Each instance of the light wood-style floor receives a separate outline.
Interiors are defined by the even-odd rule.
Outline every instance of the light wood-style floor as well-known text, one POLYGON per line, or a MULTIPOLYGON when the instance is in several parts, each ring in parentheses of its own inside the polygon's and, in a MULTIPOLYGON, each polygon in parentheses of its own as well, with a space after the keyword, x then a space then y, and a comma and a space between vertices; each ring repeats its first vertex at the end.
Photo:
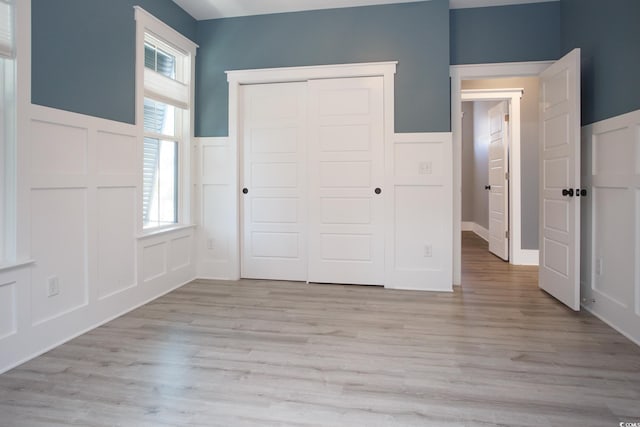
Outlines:
POLYGON ((486 244, 472 234, 464 234, 463 287, 450 294, 385 290, 381 288, 243 280, 238 283, 196 281, 0 376, 0 426, 105 425, 138 426, 195 425, 218 426, 536 426, 618 426, 621 421, 640 422, 640 348, 586 312, 575 315, 536 287, 536 268, 514 268, 487 253, 486 244))

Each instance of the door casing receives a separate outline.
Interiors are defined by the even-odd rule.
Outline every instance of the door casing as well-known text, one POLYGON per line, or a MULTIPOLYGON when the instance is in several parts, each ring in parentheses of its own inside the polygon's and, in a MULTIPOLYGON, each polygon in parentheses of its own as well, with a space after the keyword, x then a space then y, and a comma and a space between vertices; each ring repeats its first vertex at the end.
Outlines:
MULTIPOLYGON (((357 77, 384 77, 384 142, 385 158, 393 158, 394 121, 395 117, 394 102, 394 78, 398 61, 346 64, 247 70, 226 71, 229 85, 229 140, 231 140, 229 158, 233 159, 229 167, 229 173, 233 177, 230 185, 233 196, 230 201, 228 217, 235 222, 229 228, 229 253, 233 255, 229 262, 229 279, 238 280, 241 276, 241 251, 240 238, 241 234, 240 217, 241 178, 240 174, 241 148, 238 144, 242 122, 240 114, 240 86, 250 84, 296 82, 318 79, 327 79, 357 77)), ((389 286, 392 280, 394 245, 394 229, 388 226, 385 231, 385 286, 389 286)), ((385 162, 385 179, 384 186, 386 194, 390 201, 394 199, 393 188, 393 162, 385 162)), ((393 218, 393 204, 385 203, 385 218, 393 218)))
MULTIPOLYGON (((453 186, 454 192, 453 215, 453 285, 461 285, 461 239, 462 197, 461 193, 462 183, 462 152, 461 148, 462 128, 462 80, 514 77, 536 77, 556 61, 537 61, 535 62, 527 62, 492 64, 457 65, 450 67, 451 87, 451 118, 453 146, 453 186)), ((514 254, 512 258, 517 265, 523 257, 518 253, 521 246, 515 247, 516 237, 512 236, 511 246, 514 247, 514 254)), ((519 145, 513 147, 510 155, 512 164, 520 163, 519 145)), ((510 187, 520 186, 521 179, 518 168, 518 173, 514 172, 511 177, 510 187)), ((519 243, 521 236, 517 237, 519 243)), ((514 205, 517 202, 512 199, 514 205)))
POLYGON ((521 201, 520 186, 516 187, 513 183, 513 176, 518 177, 518 183, 521 175, 520 166, 520 162, 514 162, 513 155, 514 151, 520 153, 521 135, 521 99, 524 92, 524 88, 505 88, 503 89, 471 89, 461 90, 461 101, 507 101, 508 105, 510 118, 509 123, 509 141, 508 160, 510 177, 508 186, 509 190, 509 208, 508 212, 510 224, 509 228, 510 232, 509 243, 509 263, 514 264, 514 257, 518 258, 518 262, 524 263, 520 254, 516 254, 517 250, 521 245, 520 241, 521 233, 521 201), (518 240, 515 241, 516 236, 518 240))

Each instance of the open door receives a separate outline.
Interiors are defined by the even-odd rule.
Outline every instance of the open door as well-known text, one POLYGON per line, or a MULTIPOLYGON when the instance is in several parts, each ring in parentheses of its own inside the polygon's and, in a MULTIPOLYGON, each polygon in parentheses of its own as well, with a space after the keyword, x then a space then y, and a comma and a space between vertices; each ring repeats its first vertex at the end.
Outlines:
POLYGON ((541 163, 540 180, 540 211, 539 252, 540 256, 539 279, 539 287, 577 312, 580 308, 580 151, 580 49, 575 49, 551 66, 540 75, 540 159, 541 163))
POLYGON ((508 204, 508 101, 502 101, 489 110, 489 122, 490 140, 488 157, 489 185, 489 251, 504 260, 508 261, 509 247, 508 228, 509 230, 508 204))

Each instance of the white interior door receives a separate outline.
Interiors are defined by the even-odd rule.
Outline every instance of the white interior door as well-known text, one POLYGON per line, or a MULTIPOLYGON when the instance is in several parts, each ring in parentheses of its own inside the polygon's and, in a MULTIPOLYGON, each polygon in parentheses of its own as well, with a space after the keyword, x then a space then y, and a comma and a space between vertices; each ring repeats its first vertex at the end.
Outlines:
POLYGON ((488 153, 489 170, 489 251, 504 260, 508 260, 509 246, 508 229, 509 231, 508 204, 508 124, 507 118, 508 110, 508 101, 501 101, 495 106, 489 109, 489 125, 490 141, 488 153))
POLYGON ((576 193, 580 186, 580 49, 575 49, 546 70, 540 76, 541 141, 540 206, 540 252, 539 286, 544 290, 574 310, 580 309, 580 203, 576 193))
POLYGON ((309 82, 309 242, 309 282, 383 285, 384 281, 384 191, 382 187, 384 170, 383 77, 378 77, 318 80, 309 82))
POLYGON ((242 182, 241 211, 243 215, 241 261, 241 275, 245 278, 304 281, 307 277, 307 241, 306 144, 306 135, 307 83, 292 83, 252 85, 241 87, 240 107, 243 120, 240 136, 242 151, 242 182))

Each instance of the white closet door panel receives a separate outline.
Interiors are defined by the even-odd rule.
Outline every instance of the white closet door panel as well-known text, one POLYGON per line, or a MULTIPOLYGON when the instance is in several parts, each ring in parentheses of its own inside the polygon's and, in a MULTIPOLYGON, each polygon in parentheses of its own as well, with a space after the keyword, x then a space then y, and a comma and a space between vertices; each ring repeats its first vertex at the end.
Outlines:
POLYGON ((383 79, 379 77, 309 81, 309 88, 309 247, 309 281, 325 283, 344 283, 382 285, 384 280, 384 226, 383 209, 384 191, 383 186, 384 172, 383 79), (376 188, 381 188, 381 194, 374 193, 376 188))
POLYGON ((242 231, 242 277, 263 279, 304 281, 307 277, 307 226, 306 159, 305 126, 307 102, 306 93, 306 83, 286 83, 242 86, 241 111, 243 122, 240 136, 243 153, 242 187, 248 192, 242 195, 243 226, 242 231))

